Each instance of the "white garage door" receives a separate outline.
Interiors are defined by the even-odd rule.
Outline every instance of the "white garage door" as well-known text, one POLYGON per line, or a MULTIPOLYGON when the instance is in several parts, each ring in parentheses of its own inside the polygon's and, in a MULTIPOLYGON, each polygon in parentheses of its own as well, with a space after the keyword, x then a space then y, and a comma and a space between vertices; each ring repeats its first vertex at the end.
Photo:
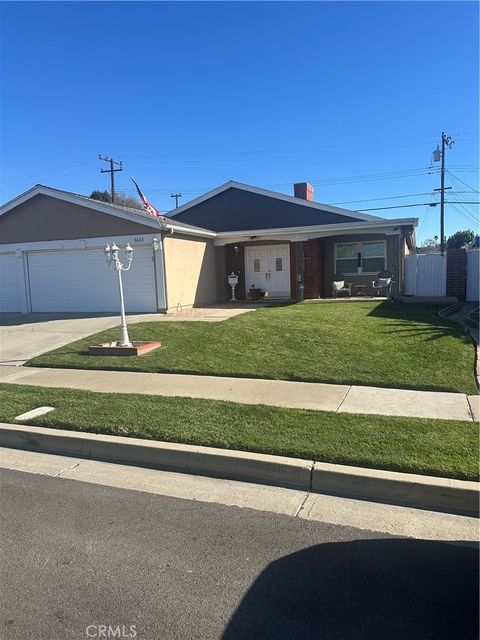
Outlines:
MULTIPOLYGON (((28 258, 32 312, 115 312, 119 310, 119 298, 116 272, 109 270, 101 249, 84 250, 30 252, 28 258)), ((153 312, 157 310, 153 255, 152 248, 140 248, 134 250, 134 257, 131 269, 122 274, 125 297, 126 312, 153 312)))
POLYGON ((14 253, 5 253, 0 255, 0 312, 21 312, 21 307, 19 285, 18 278, 17 263, 18 259, 14 253))

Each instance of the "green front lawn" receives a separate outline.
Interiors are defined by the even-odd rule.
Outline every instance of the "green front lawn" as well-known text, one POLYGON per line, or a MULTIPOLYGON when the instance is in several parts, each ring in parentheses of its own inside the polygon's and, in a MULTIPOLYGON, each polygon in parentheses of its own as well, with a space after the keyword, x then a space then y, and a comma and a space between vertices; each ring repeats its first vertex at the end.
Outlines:
POLYGON ((101 393, 3 384, 0 388, 0 421, 13 423, 15 416, 39 406, 48 405, 56 407, 55 411, 30 421, 34 425, 233 449, 304 458, 327 462, 471 480, 478 479, 478 456, 479 452, 478 425, 472 422, 434 420, 343 414, 240 404, 226 402, 183 398, 101 393))
POLYGON ((474 350, 471 342, 458 325, 436 315, 439 305, 406 304, 387 302, 353 302, 307 303, 267 307, 218 323, 200 322, 165 322, 132 324, 129 328, 131 340, 159 340, 163 344, 160 349, 144 356, 133 358, 94 356, 88 354, 89 344, 118 340, 118 329, 113 329, 79 341, 32 359, 28 364, 32 366, 181 373, 263 378, 463 392, 477 394, 473 371, 474 363, 474 350))

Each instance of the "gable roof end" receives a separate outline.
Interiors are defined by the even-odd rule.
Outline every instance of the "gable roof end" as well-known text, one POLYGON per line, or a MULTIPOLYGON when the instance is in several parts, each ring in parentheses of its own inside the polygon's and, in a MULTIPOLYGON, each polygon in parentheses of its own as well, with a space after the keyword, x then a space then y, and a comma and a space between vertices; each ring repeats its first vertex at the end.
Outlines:
POLYGON ((265 196, 294 204, 301 205, 313 210, 324 211, 353 218, 362 221, 376 220, 383 221, 381 217, 329 205, 299 198, 238 182, 234 181, 229 181, 215 188, 175 209, 171 210, 167 215, 172 218, 205 201, 231 188, 243 190, 251 193, 265 196))
POLYGON ((38 184, 30 189, 4 204, 0 208, 0 216, 5 214, 11 210, 38 195, 43 195, 62 200, 99 211, 106 214, 130 220, 153 228, 159 231, 166 229, 181 230, 192 235, 208 236, 213 237, 217 234, 213 231, 178 221, 174 221, 166 216, 165 222, 155 219, 145 211, 120 205, 99 201, 83 195, 46 186, 41 184, 38 184))

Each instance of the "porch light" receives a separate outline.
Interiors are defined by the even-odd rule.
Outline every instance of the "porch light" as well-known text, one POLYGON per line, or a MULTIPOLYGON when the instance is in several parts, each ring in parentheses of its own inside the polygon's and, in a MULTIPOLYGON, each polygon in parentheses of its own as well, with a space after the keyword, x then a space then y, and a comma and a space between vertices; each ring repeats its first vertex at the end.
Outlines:
POLYGON ((158 251, 159 247, 159 241, 157 237, 154 237, 152 241, 153 250, 156 251, 158 251))
POLYGON ((234 252, 237 257, 238 255, 240 250, 237 244, 236 246, 235 244, 234 248, 234 252))
POLYGON ((110 262, 111 258, 111 253, 110 244, 109 246, 108 242, 104 249, 104 254, 107 262, 110 262))

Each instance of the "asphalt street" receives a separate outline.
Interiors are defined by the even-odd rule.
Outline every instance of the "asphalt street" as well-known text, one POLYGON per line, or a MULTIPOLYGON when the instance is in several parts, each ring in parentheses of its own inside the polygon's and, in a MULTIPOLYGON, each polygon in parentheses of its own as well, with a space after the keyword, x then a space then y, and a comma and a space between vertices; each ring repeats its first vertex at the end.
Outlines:
POLYGON ((289 639, 394 640, 398 639, 473 640, 478 638, 478 553, 471 547, 439 542, 401 538, 268 512, 175 498, 11 470, 2 470, 1 501, 1 640, 83 640, 90 637, 135 637, 141 640, 280 640, 289 639))

